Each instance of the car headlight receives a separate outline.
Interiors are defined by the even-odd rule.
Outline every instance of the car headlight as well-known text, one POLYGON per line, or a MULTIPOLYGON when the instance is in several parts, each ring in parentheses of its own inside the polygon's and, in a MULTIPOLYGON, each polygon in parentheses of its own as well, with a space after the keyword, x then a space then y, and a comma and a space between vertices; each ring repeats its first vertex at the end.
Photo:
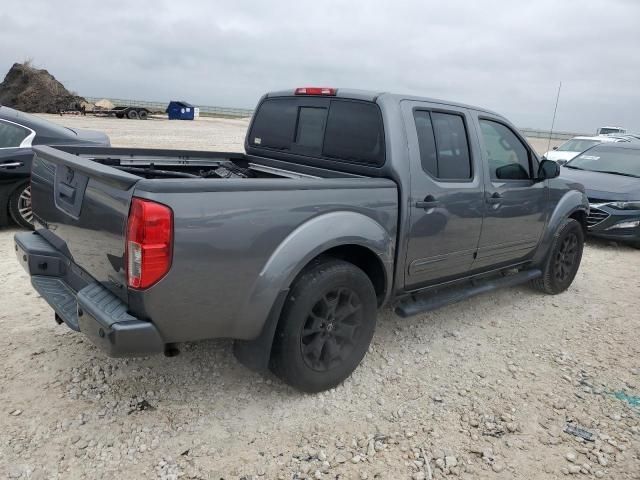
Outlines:
POLYGON ((612 202, 607 205, 611 207, 620 210, 640 210, 640 200, 635 200, 637 201, 624 201, 612 202))

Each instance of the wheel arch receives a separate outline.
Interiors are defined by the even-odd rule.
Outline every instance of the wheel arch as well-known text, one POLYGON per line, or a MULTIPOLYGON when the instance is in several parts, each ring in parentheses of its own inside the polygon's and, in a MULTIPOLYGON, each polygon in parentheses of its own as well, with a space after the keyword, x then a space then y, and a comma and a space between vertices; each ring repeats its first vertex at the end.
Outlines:
POLYGON ((540 242, 532 263, 535 265, 540 265, 544 262, 546 258, 552 243, 554 234, 559 227, 566 218, 573 218, 579 222, 586 233, 586 219, 588 214, 589 206, 587 197, 584 192, 577 190, 570 190, 559 199, 550 215, 547 225, 541 237, 540 242))
POLYGON ((324 214, 307 221, 296 229, 279 245, 262 269, 242 311, 238 316, 249 327, 254 328, 257 336, 252 340, 235 342, 234 350, 239 360, 248 367, 257 370, 264 370, 268 365, 273 337, 280 315, 281 309, 290 287, 301 272, 309 265, 328 255, 349 262, 361 268, 371 280, 377 295, 379 307, 384 305, 392 293, 393 268, 395 249, 395 238, 373 219, 360 213, 343 211, 324 214), (265 319, 265 312, 269 313, 265 319))

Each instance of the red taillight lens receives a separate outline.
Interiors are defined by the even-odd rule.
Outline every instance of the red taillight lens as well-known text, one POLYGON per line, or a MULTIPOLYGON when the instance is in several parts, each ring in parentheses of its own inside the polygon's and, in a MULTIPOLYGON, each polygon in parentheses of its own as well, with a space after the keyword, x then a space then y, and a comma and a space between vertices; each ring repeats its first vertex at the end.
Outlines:
POLYGON ((323 87, 302 87, 300 88, 296 88, 295 95, 321 95, 336 96, 337 89, 333 88, 323 87))
POLYGON ((133 197, 131 205, 128 220, 126 240, 126 256, 127 282, 129 287, 143 289, 152 285, 158 281, 168 272, 171 265, 172 253, 173 219, 172 211, 169 207, 155 202, 133 197))

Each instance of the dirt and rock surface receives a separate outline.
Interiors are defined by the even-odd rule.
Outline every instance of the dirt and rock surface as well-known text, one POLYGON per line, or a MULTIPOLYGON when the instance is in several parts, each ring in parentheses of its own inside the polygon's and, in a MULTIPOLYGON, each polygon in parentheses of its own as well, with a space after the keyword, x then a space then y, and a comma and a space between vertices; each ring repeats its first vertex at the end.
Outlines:
MULTIPOLYGON (((271 376, 252 373, 234 361, 229 340, 187 344, 175 358, 108 359, 82 336, 54 323, 51 309, 30 287, 28 277, 14 258, 12 240, 15 228, 0 229, 0 348, 3 354, 0 376, 0 478, 25 479, 155 479, 401 479, 458 478, 469 479, 640 478, 640 250, 599 242, 589 242, 579 274, 570 290, 558 296, 544 296, 524 286, 500 291, 414 318, 401 319, 383 310, 372 346, 356 373, 337 389, 318 395, 299 394, 271 376), (569 426, 582 428, 588 440, 563 431, 569 426)), ((134 121, 51 117, 67 124, 109 130, 114 145, 138 145, 143 139, 160 147, 182 146, 182 135, 200 129, 195 149, 213 145, 240 148, 246 121, 206 120, 191 122, 134 121), (150 129, 137 140, 133 128, 150 129)))
POLYGON ((60 111, 78 109, 82 103, 86 103, 85 99, 67 90, 64 85, 46 70, 36 68, 29 62, 14 63, 0 85, 0 105, 5 105, 26 112, 36 112, 55 113, 60 111))

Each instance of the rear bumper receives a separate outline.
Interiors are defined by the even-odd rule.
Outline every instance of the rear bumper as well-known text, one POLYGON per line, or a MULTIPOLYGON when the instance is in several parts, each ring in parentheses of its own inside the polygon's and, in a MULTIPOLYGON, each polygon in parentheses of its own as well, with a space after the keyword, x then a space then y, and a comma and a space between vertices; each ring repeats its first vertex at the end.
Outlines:
POLYGON ((83 333, 109 356, 117 357, 144 356, 164 352, 164 342, 153 323, 139 319, 129 314, 125 303, 74 264, 38 234, 33 232, 25 232, 14 235, 16 253, 18 260, 31 277, 32 285, 54 310, 57 316, 72 329, 83 333))

